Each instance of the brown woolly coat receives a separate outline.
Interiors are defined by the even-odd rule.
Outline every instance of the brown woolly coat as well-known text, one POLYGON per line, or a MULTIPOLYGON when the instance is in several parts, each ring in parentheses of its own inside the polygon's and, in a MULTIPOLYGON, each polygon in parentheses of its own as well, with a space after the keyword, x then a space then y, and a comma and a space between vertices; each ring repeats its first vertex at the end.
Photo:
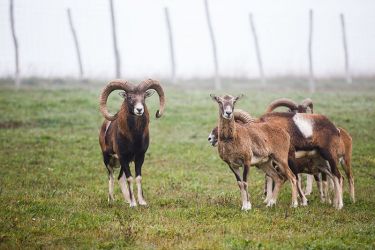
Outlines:
POLYGON ((290 140, 289 135, 281 129, 263 122, 252 122, 245 124, 236 123, 234 119, 226 120, 221 118, 219 123, 218 146, 219 154, 222 160, 228 163, 236 165, 252 165, 252 159, 258 158, 274 157, 287 159, 290 140), (286 150, 279 150, 284 148, 286 150))

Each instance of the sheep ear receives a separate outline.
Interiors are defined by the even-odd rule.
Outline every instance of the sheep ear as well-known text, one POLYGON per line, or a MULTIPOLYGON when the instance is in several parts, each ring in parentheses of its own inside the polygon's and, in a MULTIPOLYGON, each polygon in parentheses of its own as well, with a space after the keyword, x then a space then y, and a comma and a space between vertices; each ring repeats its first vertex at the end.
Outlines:
POLYGON ((235 100, 235 102, 242 98, 243 96, 244 98, 244 94, 242 94, 238 95, 237 98, 236 96, 234 102, 235 100))
POLYGON ((126 99, 126 92, 124 91, 122 91, 118 93, 123 99, 126 99))
POLYGON ((210 94, 210 96, 214 102, 215 101, 218 102, 219 101, 218 97, 214 94, 210 94))
POLYGON ((150 89, 146 91, 145 94, 145 98, 147 98, 153 95, 156 91, 152 89, 150 89))

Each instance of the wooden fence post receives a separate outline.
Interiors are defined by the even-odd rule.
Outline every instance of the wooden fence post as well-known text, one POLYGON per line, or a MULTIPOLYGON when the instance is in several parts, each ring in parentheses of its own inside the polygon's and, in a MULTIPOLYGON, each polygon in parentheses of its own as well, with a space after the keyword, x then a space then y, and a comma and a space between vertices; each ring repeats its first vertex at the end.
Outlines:
POLYGON ((215 73, 215 88, 216 90, 220 90, 221 89, 221 85, 219 71, 218 59, 217 52, 216 43, 213 29, 211 21, 208 3, 208 0, 204 0, 206 16, 212 44, 213 56, 214 67, 215 73))
POLYGON ((309 32, 308 49, 309 67, 309 88, 310 92, 315 92, 315 84, 313 68, 312 48, 313 30, 313 10, 310 9, 309 14, 309 32))
POLYGON ((117 42, 116 23, 114 11, 113 0, 109 0, 110 4, 110 9, 112 28, 113 43, 114 51, 115 62, 116 72, 116 78, 120 78, 121 76, 121 63, 117 42))
POLYGON ((20 87, 20 79, 19 60, 19 49, 17 37, 16 38, 14 15, 14 5, 13 0, 10 0, 10 19, 11 29, 13 40, 15 51, 15 85, 17 89, 20 87))
POLYGON ((347 42, 346 33, 346 29, 344 13, 343 15, 341 12, 340 17, 342 32, 343 47, 345 60, 345 66, 346 82, 349 84, 353 83, 352 82, 352 78, 350 73, 349 62, 349 56, 347 42))
POLYGON ((170 52, 171 70, 171 81, 174 85, 176 82, 176 71, 175 56, 174 49, 173 32, 171 26, 170 18, 169 13, 168 7, 166 7, 164 8, 166 24, 168 32, 169 44, 170 52))
POLYGON ((71 14, 70 8, 68 8, 67 11, 68 20, 72 34, 76 50, 77 57, 79 66, 80 78, 81 79, 82 79, 84 74, 83 67, 82 63, 81 56, 80 48, 77 36, 73 22, 71 14))
POLYGON ((256 53, 258 64, 260 77, 263 86, 266 82, 265 75, 264 76, 263 66, 260 49, 259 46, 257 34, 254 22, 252 13, 250 13, 249 16, 250 25, 252 33, 254 40, 254 42, 256 53))

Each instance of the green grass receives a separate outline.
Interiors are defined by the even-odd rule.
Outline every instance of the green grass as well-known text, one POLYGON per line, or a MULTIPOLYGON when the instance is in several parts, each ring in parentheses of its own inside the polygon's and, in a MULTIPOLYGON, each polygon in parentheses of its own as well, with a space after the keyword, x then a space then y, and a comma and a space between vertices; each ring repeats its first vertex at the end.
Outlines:
MULTIPOLYGON (((166 87, 167 101, 165 116, 158 120, 150 118, 151 142, 143 169, 143 184, 145 196, 149 204, 147 208, 130 208, 123 201, 119 187, 116 182, 114 205, 107 205, 107 176, 102 161, 97 137, 102 118, 98 111, 98 94, 101 87, 81 88, 70 86, 55 89, 38 86, 34 86, 15 91, 8 87, 0 87, 0 163, 0 248, 135 248, 242 249, 246 248, 273 249, 295 248, 304 249, 375 249, 375 126, 375 89, 317 93, 311 96, 315 103, 315 112, 326 114, 337 125, 348 129, 354 141, 353 160, 357 202, 351 204, 345 181, 344 208, 339 212, 329 205, 320 203, 315 185, 309 207, 290 208, 291 199, 289 182, 283 186, 278 204, 273 208, 266 208, 262 201, 263 174, 254 168, 250 170, 250 192, 253 209, 248 212, 241 212, 240 195, 233 174, 219 158, 216 150, 207 144, 207 135, 217 122, 217 105, 210 100, 208 91, 188 90, 166 87)), ((279 97, 288 97, 300 101, 307 95, 304 91, 268 92, 257 89, 239 90, 228 91, 233 94, 242 92, 247 96, 236 106, 259 116, 270 101, 279 97)), ((148 101, 150 113, 154 114, 157 107, 156 95, 148 101)), ((111 99, 112 110, 119 106, 120 99, 116 96, 111 99)))

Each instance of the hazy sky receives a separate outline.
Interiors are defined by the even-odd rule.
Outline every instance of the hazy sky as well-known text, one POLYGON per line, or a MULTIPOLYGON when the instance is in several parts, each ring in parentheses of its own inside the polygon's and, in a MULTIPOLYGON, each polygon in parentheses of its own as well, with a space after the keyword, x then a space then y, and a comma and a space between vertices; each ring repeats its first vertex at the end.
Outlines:
MULTIPOLYGON (((308 22, 308 12, 311 7, 314 11, 314 32, 313 51, 315 72, 319 77, 344 75, 344 58, 339 17, 340 12, 344 13, 346 19, 351 71, 356 75, 362 74, 375 75, 375 0, 317 0, 311 1, 293 0, 273 1, 267 0, 257 1, 235 0, 209 0, 219 59, 219 67, 222 75, 237 77, 258 77, 258 70, 253 41, 250 31, 248 14, 252 11, 256 24, 266 76, 287 75, 303 75, 308 73, 307 54, 308 22)), ((67 6, 71 8, 81 48, 85 75, 91 77, 110 78, 114 77, 114 64, 108 0, 32 0, 15 0, 15 9, 16 29, 19 42, 21 70, 23 75, 60 76, 76 76, 78 72, 74 43, 69 29, 66 11, 67 6)), ((178 77, 207 77, 213 74, 212 51, 205 15, 203 0, 133 0, 114 0, 117 21, 118 41, 121 56, 123 77, 167 77, 170 73, 169 48, 163 7, 169 6, 174 35, 177 70, 178 77)), ((0 0, 0 77, 14 74, 14 52, 9 21, 9 0, 0 0)))

